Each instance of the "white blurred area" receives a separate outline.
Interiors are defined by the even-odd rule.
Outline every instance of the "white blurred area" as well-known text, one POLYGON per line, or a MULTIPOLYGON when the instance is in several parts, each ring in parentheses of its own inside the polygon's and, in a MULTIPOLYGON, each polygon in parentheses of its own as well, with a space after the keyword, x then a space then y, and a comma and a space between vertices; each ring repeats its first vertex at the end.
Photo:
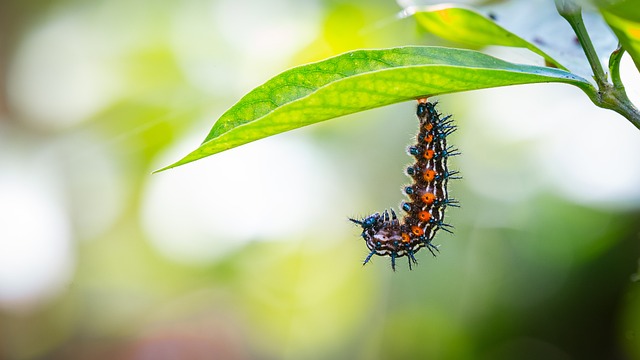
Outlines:
POLYGON ((47 129, 63 129, 79 124, 112 101, 116 87, 115 78, 107 66, 107 60, 100 51, 105 42, 97 41, 100 36, 95 26, 79 12, 69 12, 52 18, 34 29, 21 44, 10 64, 7 86, 8 101, 13 112, 22 121, 36 127, 47 129))
POLYGON ((285 0, 273 0, 266 2, 258 2, 250 0, 214 1, 211 13, 217 31, 228 45, 238 51, 249 59, 259 59, 263 61, 287 61, 289 56, 298 51, 301 46, 313 40, 319 30, 320 14, 321 6, 315 1, 293 2, 285 0))
POLYGON ((21 134, 12 134, 5 128, 0 126, 0 141, 3 145, 3 150, 0 154, 0 308, 9 308, 15 311, 27 311, 53 297, 63 288, 67 287, 72 278, 75 259, 71 221, 67 214, 61 179, 58 171, 50 162, 51 158, 45 152, 34 150, 22 152, 15 151, 26 144, 15 141, 21 134))
POLYGON ((0 155, 0 307, 29 312, 67 290, 73 283, 78 241, 92 241, 106 234, 122 214, 131 188, 125 183, 122 167, 106 149, 103 138, 90 132, 45 139, 7 126, 0 126, 0 141, 3 145, 3 151, 0 155))
MULTIPOLYGON (((466 184, 478 192, 496 199, 512 202, 529 198, 549 189, 572 201, 587 205, 618 209, 637 208, 640 201, 640 163, 636 155, 640 152, 640 133, 631 123, 616 113, 596 107, 578 88, 560 84, 536 84, 478 91, 462 95, 473 104, 468 113, 470 131, 460 131, 469 135, 461 140, 467 143, 461 145, 465 152, 460 161, 464 163, 466 184), (503 181, 496 181, 496 173, 505 174, 503 181)), ((635 67, 629 57, 625 56, 622 63, 621 70, 630 97, 638 99, 640 84, 635 67)))
MULTIPOLYGON (((219 258, 251 241, 300 240, 320 231, 328 243, 337 240, 336 226, 326 226, 327 212, 342 196, 330 166, 319 151, 303 140, 296 139, 295 132, 268 138, 217 154, 208 158, 157 174, 148 178, 144 195, 141 216, 144 228, 155 248, 169 258, 183 263, 205 263, 219 258)), ((164 156, 157 162, 158 167, 165 165, 184 155, 185 146, 179 146, 169 151, 170 156, 164 156)))
POLYGON ((187 2, 176 11, 170 36, 175 55, 183 72, 194 86, 214 96, 238 94, 238 99, 246 92, 283 70, 294 55, 316 38, 321 29, 321 5, 316 1, 293 2, 288 0, 279 0, 264 2, 249 0, 227 1, 187 2))

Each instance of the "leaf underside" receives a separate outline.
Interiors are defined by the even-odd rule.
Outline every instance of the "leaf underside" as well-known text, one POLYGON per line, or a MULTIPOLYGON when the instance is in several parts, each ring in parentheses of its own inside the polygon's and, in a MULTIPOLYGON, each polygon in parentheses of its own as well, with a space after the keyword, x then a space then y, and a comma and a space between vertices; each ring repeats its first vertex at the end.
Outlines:
POLYGON ((567 70, 562 64, 532 43, 504 28, 491 19, 470 8, 458 5, 446 4, 405 9, 405 11, 413 15, 419 25, 427 31, 444 39, 473 46, 501 46, 525 48, 543 57, 547 62, 560 69, 567 70))
POLYGON ((520 84, 555 82, 574 85, 591 94, 595 91, 590 83, 585 79, 560 69, 510 63, 476 51, 437 47, 411 46, 395 48, 372 50, 359 50, 342 54, 322 61, 290 69, 276 76, 247 94, 220 117, 200 146, 180 160, 159 170, 161 171, 181 165, 266 137, 326 120, 370 109, 413 99, 470 90, 520 84))

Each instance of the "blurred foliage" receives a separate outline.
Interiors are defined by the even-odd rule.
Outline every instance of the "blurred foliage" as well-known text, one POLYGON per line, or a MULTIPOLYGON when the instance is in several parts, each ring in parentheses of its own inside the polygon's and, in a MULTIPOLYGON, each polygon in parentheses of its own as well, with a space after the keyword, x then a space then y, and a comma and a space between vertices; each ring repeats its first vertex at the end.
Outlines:
MULTIPOLYGON (((350 116, 348 121, 331 121, 255 143, 247 158, 235 149, 227 153, 234 168, 212 159, 154 176, 149 172, 198 142, 215 117, 276 71, 357 48, 428 43, 410 19, 396 20, 397 5, 391 2, 337 1, 300 2, 208 1, 53 1, 47 2, 10 0, 0 3, 0 145, 0 359, 328 358, 547 359, 640 359, 640 294, 638 286, 638 242, 640 238, 640 201, 634 194, 604 202, 569 197, 534 157, 540 149, 549 150, 555 135, 569 142, 589 135, 561 125, 564 103, 554 104, 552 99, 574 95, 551 87, 530 94, 518 89, 490 93, 495 102, 469 95, 442 97, 443 112, 454 111, 461 130, 451 140, 465 153, 452 161, 465 177, 450 187, 464 207, 448 214, 456 229, 456 236, 438 235, 442 253, 435 259, 420 252, 418 269, 392 272, 386 258, 377 258, 363 269, 360 263, 367 251, 346 217, 398 204, 403 165, 410 160, 403 151, 415 129, 413 104, 401 104, 350 116), (275 158, 268 168, 284 162, 283 179, 296 178, 304 170, 308 184, 287 183, 282 192, 291 196, 299 185, 309 197, 283 208, 278 200, 268 204, 269 211, 255 211, 268 189, 260 186, 269 174, 257 172, 272 147, 290 143, 302 138, 299 147, 285 147, 283 153, 315 154, 302 163, 297 159, 275 158), (59 83, 43 77, 30 84, 22 66, 42 74, 77 70, 64 67, 77 56, 61 49, 78 45, 104 81, 77 88, 73 77, 59 83), (21 233, 6 232, 33 197, 7 204, 8 195, 21 189, 21 181, 42 204, 54 204, 70 230, 68 236, 32 211, 21 233), (46 99, 20 95, 19 89, 49 89, 52 98, 62 94, 72 109, 98 88, 102 97, 76 121, 49 121, 46 99), (277 36, 294 35, 291 48, 283 41, 273 41, 274 53, 256 53, 255 48, 273 35, 244 44, 229 40, 269 32, 279 24, 261 25, 277 15, 296 20, 277 36), (53 238, 45 237, 23 253, 18 246, 35 228, 60 237, 68 247, 68 257, 41 264, 29 255, 55 254, 53 238), (515 129, 536 125, 549 131, 523 138, 500 130, 490 119, 500 117, 499 111, 510 112, 515 129), (181 187, 206 200, 205 207, 162 181, 180 178, 181 187), (167 250, 163 236, 203 257, 190 257, 167 250), (533 103, 527 109, 509 109, 510 93, 533 103), (232 175, 250 179, 251 187, 225 187, 232 175), (8 266, 15 257, 27 260, 30 272, 8 266), (179 227, 191 222, 201 227, 202 239, 179 227), (165 224, 180 235, 152 233, 149 228, 165 224), (236 200, 206 197, 217 189, 236 200), (248 33, 232 33, 229 27, 238 22, 248 33), (285 14, 250 13, 272 7, 285 14), (269 230, 282 218, 285 230, 269 230), (174 200, 161 201, 166 193, 178 193, 174 200), (58 40, 42 45, 52 31, 58 40), (214 222, 223 215, 238 222, 214 222), (23 55, 36 48, 39 59, 23 55), (47 273, 60 275, 44 283, 47 273)), ((625 149, 623 119, 617 136, 602 135, 589 141, 598 154, 606 150, 609 162, 636 151, 625 149)), ((634 157, 623 170, 605 171, 607 164, 589 157, 594 167, 579 176, 611 183, 624 176, 633 177, 634 157)), ((571 149, 559 147, 557 157, 571 149)), ((545 155, 543 165, 555 159, 545 155)))

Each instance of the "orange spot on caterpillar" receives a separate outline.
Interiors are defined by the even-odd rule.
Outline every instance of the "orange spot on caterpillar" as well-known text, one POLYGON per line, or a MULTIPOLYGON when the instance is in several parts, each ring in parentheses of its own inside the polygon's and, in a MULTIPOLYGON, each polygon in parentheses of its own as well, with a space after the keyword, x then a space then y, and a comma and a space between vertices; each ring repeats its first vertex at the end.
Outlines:
POLYGON ((421 196, 421 199, 425 204, 430 205, 435 201, 435 195, 432 193, 426 193, 421 196))
POLYGON ((426 104, 428 102, 428 98, 426 97, 422 98, 418 98, 417 100, 419 105, 420 104, 426 104))
POLYGON ((424 172, 423 177, 425 181, 430 182, 434 180, 436 175, 436 172, 433 170, 429 169, 424 172))
POLYGON ((406 233, 402 233, 401 236, 402 238, 402 242, 406 243, 410 242, 410 236, 406 233))
POLYGON ((435 153, 434 150, 429 149, 425 151, 424 155, 423 155, 425 159, 430 160, 434 157, 435 153))
POLYGON ((424 125, 425 129, 425 130, 430 131, 433 129, 433 124, 429 123, 428 123, 424 125))
POLYGON ((420 236, 424 234, 424 230, 417 226, 412 226, 412 233, 417 236, 420 236))
POLYGON ((431 214, 429 212, 425 211, 422 211, 418 213, 418 218, 422 221, 427 221, 431 218, 431 214))
POLYGON ((431 143, 433 140, 433 135, 431 134, 427 134, 429 135, 425 136, 424 141, 427 143, 431 143))

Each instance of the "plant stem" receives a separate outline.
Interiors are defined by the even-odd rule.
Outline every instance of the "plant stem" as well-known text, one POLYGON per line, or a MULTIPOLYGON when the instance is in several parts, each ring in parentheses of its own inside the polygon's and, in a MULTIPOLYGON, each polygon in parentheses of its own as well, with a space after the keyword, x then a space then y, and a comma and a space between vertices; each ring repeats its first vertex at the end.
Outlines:
POLYGON ((599 88, 603 85, 607 83, 607 76, 604 71, 594 47, 584 25, 584 22, 581 13, 581 8, 571 0, 556 0, 556 6, 560 15, 567 20, 574 31, 583 49, 594 74, 594 78, 599 88))
POLYGON ((608 84, 607 85, 611 91, 599 91, 601 103, 596 103, 598 106, 612 110, 623 116, 633 124, 636 128, 640 129, 640 112, 631 102, 624 91, 624 88, 620 89, 615 89, 612 85, 608 84))
POLYGON ((614 88, 621 89, 624 93, 624 86, 621 79, 620 74, 620 64, 622 57, 624 53, 624 49, 622 47, 620 43, 615 51, 614 50, 610 56, 609 61, 609 71, 614 88))
POLYGON ((629 119, 636 127, 640 128, 640 116, 638 113, 638 109, 634 107, 628 98, 620 76, 620 62, 624 53, 624 50, 620 44, 618 48, 611 53, 609 60, 609 70, 612 82, 612 94, 614 95, 612 100, 618 100, 620 109, 621 108, 625 110, 621 112, 614 108, 613 110, 618 112, 629 119), (635 114, 635 116, 630 117, 624 114, 635 114))
POLYGON ((570 25, 574 31, 581 45, 594 74, 594 79, 598 88, 597 93, 593 94, 589 97, 597 106, 615 111, 625 117, 635 126, 640 130, 640 112, 631 102, 628 97, 620 77, 619 66, 623 51, 619 48, 610 55, 609 66, 613 84, 609 83, 608 79, 585 27, 581 13, 581 8, 571 0, 555 0, 556 7, 559 13, 570 25))

